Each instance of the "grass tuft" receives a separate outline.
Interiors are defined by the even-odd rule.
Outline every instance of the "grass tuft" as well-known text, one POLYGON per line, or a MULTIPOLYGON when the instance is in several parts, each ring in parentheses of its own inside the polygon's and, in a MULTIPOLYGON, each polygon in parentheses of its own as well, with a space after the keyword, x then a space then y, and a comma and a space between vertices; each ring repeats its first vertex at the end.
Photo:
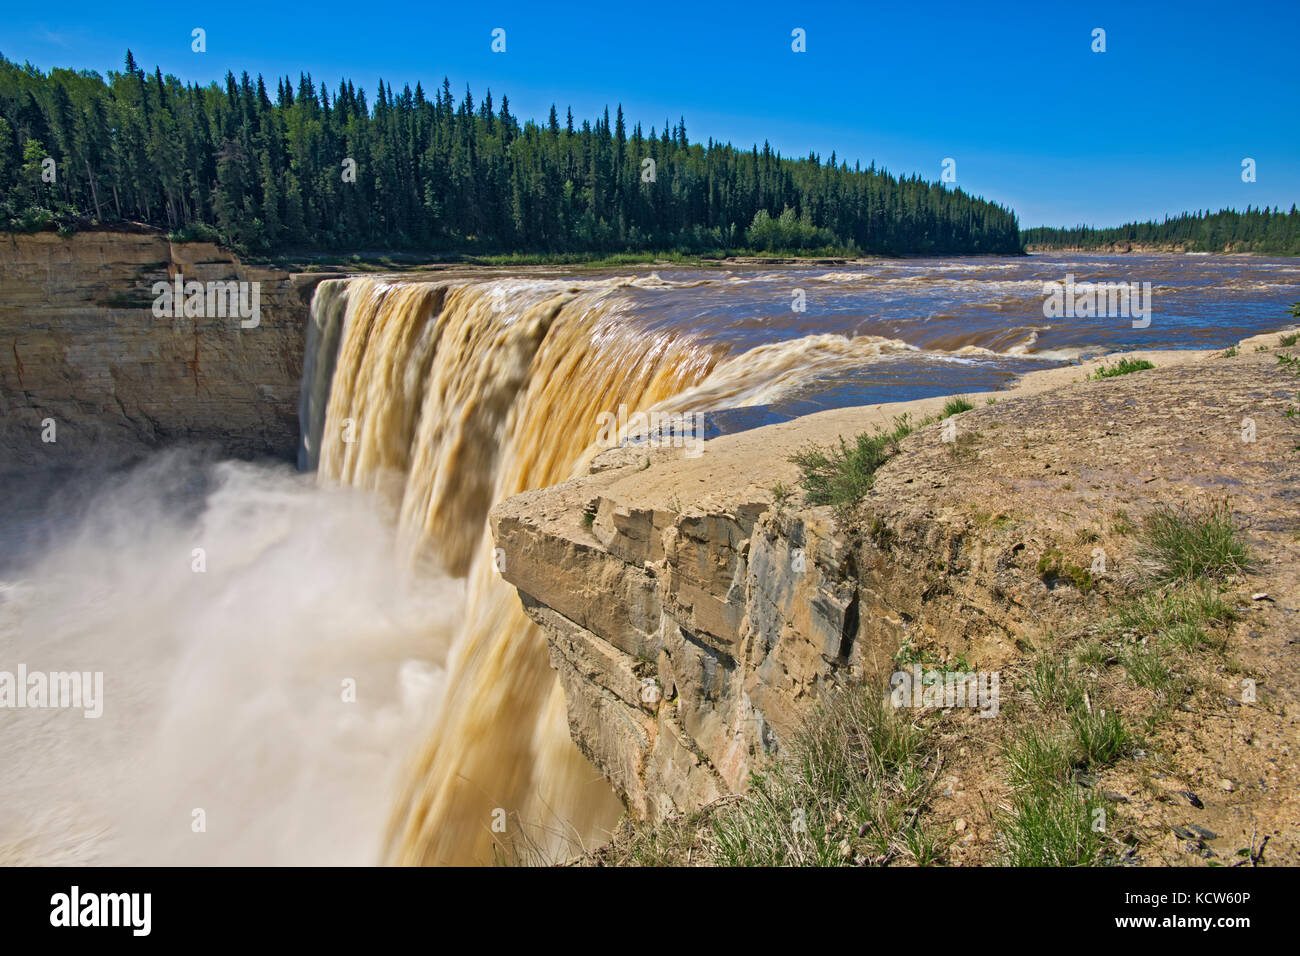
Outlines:
POLYGON ((1072 738, 1071 758, 1074 765, 1081 767, 1102 767, 1114 762, 1130 747, 1132 739, 1119 714, 1113 710, 1075 710, 1069 719, 1072 738))
POLYGON ((789 460, 802 470, 800 482, 810 505, 830 505, 842 510, 850 509, 870 490, 876 471, 898 452, 901 440, 915 429, 910 420, 905 414, 895 419, 892 429, 859 434, 851 444, 841 437, 838 448, 811 445, 791 456, 789 460))
POLYGON ((1143 359, 1137 359, 1121 358, 1114 366, 1108 366, 1104 365, 1098 368, 1089 378, 1093 380, 1100 380, 1119 376, 1139 371, 1152 369, 1156 367, 1150 361, 1143 359))
POLYGON ((1220 579, 1244 570, 1249 564, 1246 546, 1235 525, 1225 500, 1198 511, 1182 506, 1160 505, 1144 519, 1139 551, 1139 560, 1157 582, 1187 581, 1204 578, 1220 579))
POLYGON ((862 688, 835 694, 817 710, 790 746, 789 757, 771 772, 755 776, 745 798, 715 813, 709 838, 711 863, 729 866, 842 865, 863 861, 881 863, 900 858, 923 864, 933 862, 941 848, 937 837, 916 825, 919 811, 928 799, 933 776, 928 767, 937 757, 930 736, 912 726, 904 711, 894 709, 879 695, 862 688))
POLYGON ((1082 705, 1084 697, 1084 687, 1067 660, 1049 655, 1038 656, 1028 675, 1028 686, 1034 703, 1045 712, 1058 708, 1064 711, 1070 711, 1082 705))
POLYGON ((939 417, 942 419, 971 410, 976 406, 964 396, 955 396, 948 399, 945 403, 939 417))
POLYGON ((1126 647, 1121 657, 1121 661, 1129 678, 1137 685, 1162 694, 1170 693, 1176 682, 1175 676, 1156 645, 1138 642, 1126 647))
POLYGON ((1090 865, 1099 861, 1104 835, 1093 828, 1096 811, 1103 806, 1101 798, 1093 792, 1084 791, 1072 781, 1070 760, 1064 742, 1059 738, 1029 726, 1023 729, 1003 750, 1013 791, 1011 803, 999 816, 998 837, 999 862, 1003 865, 1029 867, 1090 865))

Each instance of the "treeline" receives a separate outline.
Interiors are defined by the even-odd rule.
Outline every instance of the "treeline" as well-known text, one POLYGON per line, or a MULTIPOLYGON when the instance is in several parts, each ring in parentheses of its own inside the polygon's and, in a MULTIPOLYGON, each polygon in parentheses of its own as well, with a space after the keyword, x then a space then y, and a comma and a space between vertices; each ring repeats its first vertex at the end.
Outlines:
POLYGON ((1042 227, 1024 230, 1021 235, 1026 244, 1050 248, 1102 248, 1125 242, 1147 245, 1177 247, 1190 251, 1215 252, 1232 251, 1300 255, 1300 216, 1294 203, 1288 212, 1279 207, 1256 209, 1248 206, 1243 213, 1225 209, 1213 214, 1209 210, 1187 213, 1158 222, 1151 221, 1101 229, 1079 226, 1071 229, 1042 227))
POLYGON ((546 122, 519 121, 504 96, 496 104, 490 92, 476 102, 468 89, 457 103, 446 80, 430 99, 420 85, 398 91, 380 81, 373 104, 348 80, 332 93, 306 75, 276 80, 271 92, 260 75, 201 86, 141 70, 128 51, 123 72, 53 70, 48 74, 0 58, 0 222, 11 230, 73 228, 76 221, 140 221, 190 236, 216 238, 247 251, 390 249, 571 252, 755 250, 877 254, 1018 253, 1022 248, 1016 218, 1009 209, 936 184, 819 157, 788 159, 770 149, 689 142, 684 120, 645 133, 640 123, 630 128, 621 110, 581 124, 552 108, 546 122))

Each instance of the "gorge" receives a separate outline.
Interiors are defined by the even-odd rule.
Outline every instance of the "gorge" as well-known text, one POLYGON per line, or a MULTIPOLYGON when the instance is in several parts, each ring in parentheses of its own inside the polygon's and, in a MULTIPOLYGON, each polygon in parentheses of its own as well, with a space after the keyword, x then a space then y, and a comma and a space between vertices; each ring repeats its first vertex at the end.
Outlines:
MULTIPOLYGON (((294 631, 294 665, 320 678, 284 707, 234 721, 221 759, 234 760, 270 713, 302 735, 343 740, 354 730, 332 700, 353 663, 317 660, 316 638, 341 648, 363 611, 384 628, 380 668, 356 685, 363 695, 402 701, 401 713, 374 712, 384 747, 365 745, 340 790, 320 790, 258 777, 266 796, 292 794, 340 827, 348 807, 365 807, 350 862, 487 863, 520 851, 559 861, 601 843, 624 810, 653 821, 733 793, 780 748, 822 688, 882 678, 909 637, 1005 661, 1026 625, 1045 613, 1069 617, 1086 597, 1043 590, 1031 565, 1066 525, 1026 507, 1020 541, 977 519, 979 495, 952 481, 948 448, 919 434, 873 493, 880 523, 870 541, 846 536, 827 509, 779 505, 772 488, 798 481, 788 456, 808 441, 834 441, 906 412, 922 420, 954 393, 1003 393, 998 405, 969 412, 984 437, 997 433, 1003 471, 1108 420, 1106 452, 1137 442, 1145 418, 1117 416, 1142 389, 1125 381, 1088 390, 1076 380, 1109 350, 1140 347, 1157 359, 1162 408, 1199 408, 1212 420, 1211 393, 1283 428, 1283 379, 1256 360, 1228 368, 1187 347, 1220 348, 1273 329, 1300 285, 1293 264, 1259 259, 1145 259, 1158 304, 1149 330, 1100 317, 1056 327, 1043 321, 1041 286, 1067 272, 1103 280, 1115 269, 1106 259, 872 260, 839 267, 737 267, 575 274, 540 268, 508 275, 454 268, 406 275, 289 274, 202 244, 170 243, 153 233, 19 237, 6 246, 0 385, 7 471, 119 466, 182 444, 215 444, 217 458, 294 460, 315 477, 287 476, 287 466, 197 463, 207 477, 166 491, 185 516, 167 550, 133 553, 141 567, 180 562, 174 618, 205 639, 149 680, 196 690, 280 636, 273 627, 232 636, 229 617, 273 557, 281 571, 258 616, 294 631), (260 281, 261 323, 154 314, 142 291, 181 272, 202 281, 260 281), (705 453, 647 440, 623 408, 650 416, 705 415, 705 453), (244 574, 193 621, 207 599, 185 589, 192 544, 244 574), (317 606, 309 628, 293 629, 273 606, 286 587, 317 606), (333 556, 291 572, 293 542, 333 556), (39 422, 60 420, 59 441, 41 443, 39 422), (790 310, 794 288, 809 290, 809 313, 790 310), (600 439, 612 415, 620 448, 600 439), (1017 447, 1018 435, 1037 435, 1032 453, 1017 447), (279 523, 276 501, 299 517, 279 523), (351 516, 334 532, 329 513, 351 516)), ((6 579, 12 643, 31 652, 56 621, 14 597, 32 576, 13 558, 6 579)), ((1026 474, 1019 492, 983 486, 986 501, 1040 495, 1040 477, 1026 474)), ((121 507, 117 533, 127 539, 148 494, 121 507)), ((1290 432, 1272 430, 1252 452, 1276 458, 1290 432)), ((1262 473, 1252 494, 1262 510, 1281 473, 1262 473)), ((1131 465, 1094 484, 1143 482, 1149 473, 1131 465)), ((166 793, 166 812, 189 820, 188 796, 166 793)), ((187 860, 193 851, 168 842, 154 858, 187 860)), ((220 762, 189 767, 195 783, 219 774, 220 762)), ((25 807, 49 782, 25 780, 25 807)), ((1207 438, 1205 462, 1223 459, 1222 447, 1207 438)), ((1167 445, 1148 442, 1151 470, 1167 445)), ((110 668, 105 719, 115 705, 110 668)), ((0 831, 6 853, 22 842, 0 831)))

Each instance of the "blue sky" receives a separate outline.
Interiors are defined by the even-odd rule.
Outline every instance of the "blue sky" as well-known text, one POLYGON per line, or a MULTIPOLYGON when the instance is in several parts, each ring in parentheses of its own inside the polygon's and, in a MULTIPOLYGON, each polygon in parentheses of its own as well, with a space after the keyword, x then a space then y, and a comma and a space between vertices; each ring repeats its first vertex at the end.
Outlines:
POLYGON ((0 26, 0 52, 14 61, 98 70, 121 69, 127 47, 147 70, 156 65, 186 81, 220 80, 226 71, 298 76, 304 70, 333 88, 344 75, 373 95, 379 77, 398 87, 420 80, 430 92, 447 75, 459 98, 468 82, 478 100, 487 88, 508 95, 515 115, 544 119, 552 101, 583 119, 621 102, 630 121, 659 126, 683 115, 693 141, 711 137, 745 147, 768 140, 785 155, 831 154, 937 180, 944 157, 955 158, 958 186, 1013 207, 1023 225, 1115 224, 1205 207, 1290 205, 1300 200, 1300 75, 1293 50, 1300 35, 1300 2, 1058 3, 697 3, 672 9, 661 1, 563 5, 552 13, 539 4, 334 3, 293 4, 228 2, 191 8, 173 2, 121 4, 73 2, 10 5, 0 26), (207 30, 207 53, 190 51, 192 28, 207 30), (806 30, 807 53, 791 52, 791 30, 806 30), (1240 181, 1245 156, 1257 160, 1257 182, 1240 181), (506 53, 491 52, 491 30, 506 29, 506 53), (1091 52, 1093 28, 1106 29, 1106 53, 1091 52))

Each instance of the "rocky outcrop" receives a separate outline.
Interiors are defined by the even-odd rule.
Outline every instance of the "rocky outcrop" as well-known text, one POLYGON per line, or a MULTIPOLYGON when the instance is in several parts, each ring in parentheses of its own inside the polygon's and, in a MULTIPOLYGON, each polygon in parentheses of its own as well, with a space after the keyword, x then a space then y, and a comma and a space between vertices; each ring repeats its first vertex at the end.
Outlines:
POLYGON ((678 458, 675 449, 624 447, 598 457, 588 476, 504 501, 490 515, 502 573, 518 590, 527 612, 546 631, 553 665, 565 691, 572 737, 640 818, 656 820, 744 789, 751 773, 777 754, 825 688, 848 682, 886 680, 897 656, 924 647, 927 659, 968 659, 986 670, 1009 665, 1020 649, 1096 615, 1131 572, 1131 524, 1157 502, 1195 501, 1230 491, 1235 514, 1250 527, 1291 526, 1293 489, 1300 420, 1286 413, 1297 399, 1294 376, 1258 347, 1277 346, 1276 335, 1246 341, 1236 359, 1217 353, 1144 353, 1158 369, 1095 383, 1084 378, 1093 364, 1033 374, 991 406, 980 395, 946 442, 939 424, 927 426, 906 439, 850 522, 837 522, 828 509, 785 504, 773 490, 798 480, 787 455, 811 440, 823 443, 889 423, 896 414, 934 415, 943 400, 835 411, 714 439, 699 459, 678 458), (1241 438, 1245 419, 1257 424, 1248 443, 1241 438))
MULTIPOLYGON (((865 537, 841 533, 828 508, 781 508, 753 471, 730 471, 731 490, 704 464, 662 459, 648 468, 643 464, 613 470, 597 459, 598 474, 511 499, 495 508, 491 520, 505 578, 517 587, 527 612, 547 632, 551 658, 566 693, 572 736, 640 818, 658 819, 744 789, 750 776, 798 730, 807 706, 829 685, 886 679, 903 645, 936 636, 956 646, 975 630, 1007 636, 1022 622, 1025 609, 1011 598, 1028 558, 1019 541, 983 548, 969 540, 968 514, 932 513, 922 503, 903 508, 865 537), (686 504, 677 493, 661 503, 640 481, 669 479, 679 487, 710 490, 686 504)), ((807 438, 806 421, 724 438, 716 458, 729 460, 757 441, 794 447, 807 438)), ((766 467, 782 474, 787 463, 769 459, 766 467)))
POLYGON ((52 233, 8 236, 0 244, 0 447, 4 469, 38 465, 84 466, 115 461, 148 448, 182 440, 216 443, 227 455, 291 457, 298 437, 297 411, 308 300, 320 275, 298 275, 245 263, 232 253, 209 243, 174 244, 154 230, 82 232, 66 238, 52 233), (157 317, 153 309, 153 284, 181 275, 189 282, 260 282, 260 323, 244 329, 238 317, 157 317), (41 440, 49 420, 55 422, 54 442, 41 440))
MULTIPOLYGON (((676 458, 673 449, 619 449, 596 458, 591 476, 510 499, 493 509, 492 525, 505 578, 517 587, 527 613, 546 630, 553 664, 565 690, 572 736, 639 817, 657 819, 743 789, 750 775, 796 731, 805 706, 826 684, 883 677, 907 632, 907 608, 920 601, 919 576, 883 560, 866 564, 856 542, 838 531, 827 509, 790 510, 773 506, 772 485, 794 480, 792 465, 763 449, 794 447, 814 434, 835 432, 859 416, 839 411, 715 440, 700 460, 676 458)), ((928 526, 917 534, 944 534, 928 526)))

